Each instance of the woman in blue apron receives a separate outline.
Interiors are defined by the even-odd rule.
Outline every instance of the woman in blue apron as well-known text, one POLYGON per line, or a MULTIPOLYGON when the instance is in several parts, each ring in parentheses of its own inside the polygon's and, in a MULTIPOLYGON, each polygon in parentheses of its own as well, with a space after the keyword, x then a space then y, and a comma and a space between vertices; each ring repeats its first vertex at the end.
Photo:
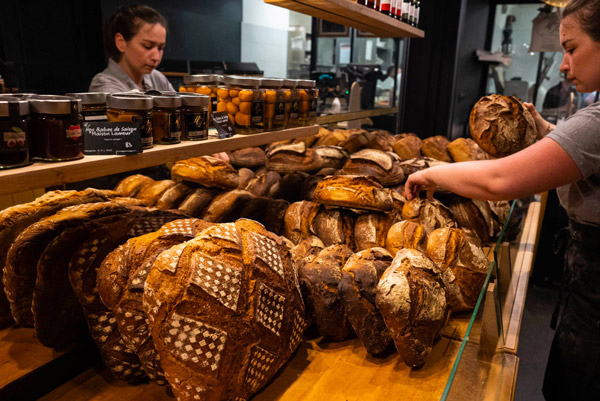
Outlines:
MULTIPOLYGON (((565 256, 564 309, 551 349, 544 382, 543 393, 547 400, 600 400, 600 102, 595 102, 574 114, 558 127, 544 120, 531 104, 526 104, 535 119, 539 141, 520 152, 500 159, 458 163, 433 167, 410 175, 405 186, 406 198, 412 199, 425 189, 429 195, 437 188, 443 188, 473 199, 488 200, 516 199, 556 188, 561 203, 570 219, 565 256)), ((560 28, 560 41, 565 53, 559 69, 574 83, 577 92, 586 93, 600 90, 600 0, 572 0, 564 10, 560 28)))

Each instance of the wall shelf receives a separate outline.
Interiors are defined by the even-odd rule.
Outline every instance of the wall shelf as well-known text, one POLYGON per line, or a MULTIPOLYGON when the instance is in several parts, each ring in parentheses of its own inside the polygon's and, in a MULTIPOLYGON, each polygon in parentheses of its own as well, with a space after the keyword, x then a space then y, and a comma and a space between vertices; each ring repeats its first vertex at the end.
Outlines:
POLYGON ((318 134, 318 125, 269 132, 265 132, 249 135, 236 135, 230 138, 222 139, 217 138, 214 129, 209 134, 209 139, 202 141, 186 141, 172 145, 158 145, 139 154, 128 156, 87 156, 79 160, 66 162, 48 163, 39 162, 29 166, 8 170, 0 171, 0 195, 8 194, 80 181, 104 176, 163 164, 193 157, 261 145, 277 141, 318 134))
POLYGON ((377 109, 365 110, 350 112, 342 112, 344 113, 325 115, 316 117, 317 124, 327 124, 360 119, 365 118, 385 115, 398 113, 398 107, 391 108, 385 108, 377 109))
POLYGON ((365 32, 369 32, 381 37, 406 37, 423 38, 425 35, 424 31, 385 15, 379 12, 348 0, 264 0, 265 3, 274 5, 343 25, 352 27, 365 32))

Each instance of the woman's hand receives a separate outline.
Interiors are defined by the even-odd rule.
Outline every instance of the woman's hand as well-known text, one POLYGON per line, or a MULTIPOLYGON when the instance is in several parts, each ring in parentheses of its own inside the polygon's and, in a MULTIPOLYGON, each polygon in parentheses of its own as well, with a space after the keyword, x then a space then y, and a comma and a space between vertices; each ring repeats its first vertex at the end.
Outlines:
POLYGON ((534 119, 536 126, 538 139, 542 139, 545 136, 550 132, 556 128, 556 126, 547 121, 539 114, 535 108, 535 106, 531 103, 524 102, 524 104, 532 115, 534 119))
POLYGON ((404 189, 406 199, 409 200, 419 197, 421 190, 426 190, 428 199, 433 199, 433 193, 437 186, 436 184, 429 180, 427 176, 428 174, 427 169, 413 173, 409 176, 405 184, 404 189))

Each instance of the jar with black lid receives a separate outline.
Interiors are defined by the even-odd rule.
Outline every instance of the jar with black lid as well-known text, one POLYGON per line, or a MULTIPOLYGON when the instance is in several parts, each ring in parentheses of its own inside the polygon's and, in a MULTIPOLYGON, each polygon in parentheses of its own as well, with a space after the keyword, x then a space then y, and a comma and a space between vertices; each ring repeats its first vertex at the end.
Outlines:
POLYGON ((184 140, 204 140, 208 138, 208 112, 210 105, 210 97, 207 95, 203 95, 192 93, 181 93, 182 107, 182 135, 184 140))
POLYGON ((107 121, 107 112, 106 97, 109 93, 101 92, 83 92, 81 93, 67 93, 66 96, 74 97, 81 100, 82 104, 81 114, 84 121, 88 122, 97 121, 107 121))
POLYGON ((139 122, 140 126, 141 141, 143 149, 148 149, 153 147, 153 133, 152 118, 153 100, 151 96, 141 94, 121 93, 108 94, 106 98, 107 106, 107 116, 109 122, 139 122))
POLYGON ((29 153, 29 149, 30 143, 28 139, 29 123, 29 104, 27 100, 14 97, 10 97, 0 96, 0 132, 2 136, 2 140, 0 143, 0 169, 6 169, 25 166, 32 164, 29 153))
POLYGON ((216 110, 217 100, 217 94, 218 86, 223 83, 223 78, 221 75, 209 74, 197 74, 185 76, 183 78, 185 86, 180 87, 180 92, 191 93, 195 93, 208 96, 210 97, 209 109, 208 110, 209 114, 214 110, 216 110))
POLYGON ((153 104, 152 117, 152 125, 154 144, 173 144, 181 142, 182 129, 181 128, 181 114, 182 98, 177 94, 167 94, 163 93, 160 95, 152 95, 153 104))
POLYGON ((29 103, 31 123, 30 136, 30 148, 32 160, 51 161, 66 161, 80 159, 84 157, 83 137, 81 127, 81 100, 72 97, 48 95, 37 95, 28 99, 29 103))

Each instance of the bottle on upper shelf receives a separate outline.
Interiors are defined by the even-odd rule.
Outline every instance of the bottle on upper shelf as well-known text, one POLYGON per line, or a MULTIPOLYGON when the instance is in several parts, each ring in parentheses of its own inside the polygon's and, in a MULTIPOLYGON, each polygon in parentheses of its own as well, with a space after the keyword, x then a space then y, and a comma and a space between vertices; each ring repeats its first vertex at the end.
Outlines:
POLYGON ((391 12, 390 14, 391 8, 391 0, 380 0, 379 5, 379 11, 383 14, 389 16, 391 16, 391 12))
POLYGON ((379 1, 381 0, 358 0, 358 3, 363 5, 369 8, 375 9, 377 10, 379 5, 379 1))
POLYGON ((415 16, 414 21, 414 26, 417 27, 419 26, 420 14, 421 2, 422 1, 418 0, 416 2, 415 16))
POLYGON ((409 23, 409 17, 410 5, 411 1, 409 0, 402 0, 401 14, 401 18, 402 22, 407 23, 409 23))
POLYGON ((400 11, 402 0, 392 0, 391 9, 391 16, 396 19, 400 19, 400 11))

